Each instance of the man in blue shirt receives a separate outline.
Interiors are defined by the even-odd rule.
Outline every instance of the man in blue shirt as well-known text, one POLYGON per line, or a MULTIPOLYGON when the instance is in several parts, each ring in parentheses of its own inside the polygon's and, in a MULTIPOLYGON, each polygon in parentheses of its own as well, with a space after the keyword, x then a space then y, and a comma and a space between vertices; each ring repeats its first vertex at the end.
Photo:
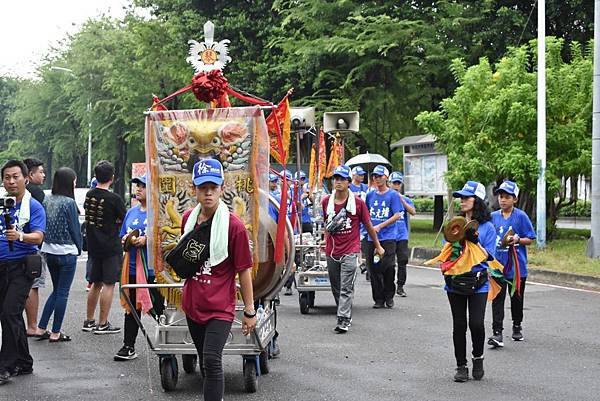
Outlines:
POLYGON ((370 278, 374 303, 373 307, 377 309, 385 307, 392 308, 394 304, 395 286, 395 258, 397 230, 396 223, 404 209, 396 192, 387 187, 389 172, 385 166, 379 165, 374 168, 372 173, 376 186, 376 190, 369 192, 366 197, 366 204, 369 210, 371 221, 379 241, 385 252, 380 260, 374 259, 374 250, 373 239, 368 235, 367 266, 370 273, 370 278))
POLYGON ((397 233, 396 242, 396 258, 398 267, 397 274, 397 289, 396 294, 402 297, 406 297, 404 286, 406 282, 407 271, 406 267, 409 259, 409 253, 408 242, 410 231, 409 220, 409 216, 415 214, 415 210, 414 203, 407 197, 402 194, 403 177, 402 173, 396 171, 391 174, 390 178, 391 186, 398 194, 404 210, 400 212, 400 217, 396 222, 397 233))
POLYGON ((28 174, 27 168, 23 162, 16 160, 10 160, 2 167, 1 172, 4 187, 7 193, 3 198, 4 204, 0 211, 2 215, 0 219, 0 323, 2 327, 2 343, 0 351, 0 385, 10 381, 10 376, 28 374, 33 372, 33 360, 29 352, 23 315, 26 300, 34 278, 26 267, 25 263, 28 256, 36 254, 43 240, 46 222, 45 212, 42 205, 26 190, 26 178, 28 174))
MULTIPOLYGON (((496 258, 504 267, 503 273, 506 280, 513 283, 514 291, 510 297, 511 301, 511 311, 513 323, 513 329, 512 340, 522 342, 523 338, 521 323, 523 318, 523 305, 525 286, 527 275, 527 253, 526 246, 531 244, 536 237, 531 221, 525 212, 515 207, 518 200, 519 188, 513 181, 504 181, 495 192, 501 209, 491 214, 492 222, 496 229, 496 258), (508 231, 513 231, 509 236, 508 246, 502 246, 502 240, 508 231), (516 276, 518 267, 518 281, 516 276)), ((502 289, 492 302, 493 322, 493 335, 488 340, 488 344, 494 347, 504 347, 503 336, 504 303, 507 290, 506 282, 499 283, 502 289)))

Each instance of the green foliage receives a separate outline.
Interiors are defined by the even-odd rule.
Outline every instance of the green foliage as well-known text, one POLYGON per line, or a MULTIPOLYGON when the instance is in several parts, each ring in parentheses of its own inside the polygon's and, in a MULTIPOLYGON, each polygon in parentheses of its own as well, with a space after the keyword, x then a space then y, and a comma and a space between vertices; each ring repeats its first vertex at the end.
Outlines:
POLYGON ((591 201, 578 201, 578 202, 565 206, 560 209, 559 216, 562 217, 591 217, 591 201))
MULTIPOLYGON (((527 45, 511 49, 493 68, 485 57, 477 64, 465 69, 463 61, 455 60, 452 65, 452 70, 460 84, 453 96, 444 100, 439 111, 421 113, 417 118, 418 125, 425 131, 437 137, 439 148, 448 155, 449 171, 446 178, 451 187, 457 188, 467 180, 476 180, 486 184, 500 182, 504 179, 510 179, 518 183, 525 197, 535 192, 538 170, 538 164, 535 158, 537 141, 536 130, 536 74, 533 68, 535 62, 536 42, 532 41, 527 45)), ((591 167, 591 142, 589 134, 591 126, 592 54, 575 42, 569 47, 570 61, 563 56, 564 40, 549 37, 547 41, 547 167, 546 175, 549 207, 550 228, 554 225, 558 211, 566 202, 561 180, 565 177, 589 176, 591 167)))
MULTIPOLYGON (((434 198, 413 198, 412 200, 414 204, 417 213, 434 213, 434 198)), ((460 212, 460 202, 456 200, 453 202, 454 214, 460 212)), ((448 207, 448 203, 446 198, 444 198, 443 203, 444 211, 446 211, 448 207)))

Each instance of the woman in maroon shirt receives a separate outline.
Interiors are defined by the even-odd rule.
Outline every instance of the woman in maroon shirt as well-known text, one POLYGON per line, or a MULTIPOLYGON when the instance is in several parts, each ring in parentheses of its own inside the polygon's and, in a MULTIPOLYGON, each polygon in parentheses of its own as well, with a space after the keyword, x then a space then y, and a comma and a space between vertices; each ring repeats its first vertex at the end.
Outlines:
POLYGON ((188 327, 198 353, 201 369, 204 377, 203 392, 205 401, 222 401, 224 389, 224 375, 222 365, 222 351, 227 339, 234 319, 236 299, 236 288, 235 275, 239 275, 242 297, 245 305, 242 323, 243 334, 248 335, 256 326, 256 313, 254 309, 251 269, 252 260, 247 233, 242 221, 235 215, 229 212, 226 205, 220 200, 223 189, 223 167, 217 160, 208 159, 199 161, 193 168, 193 181, 199 206, 184 213, 182 220, 183 231, 189 218, 196 218, 195 227, 206 231, 208 241, 200 252, 209 252, 208 258, 198 266, 198 270, 195 276, 186 280, 183 290, 182 306, 187 318, 188 327), (227 230, 226 251, 218 248, 225 238, 218 230, 227 230), (213 231, 213 219, 216 224, 213 231))

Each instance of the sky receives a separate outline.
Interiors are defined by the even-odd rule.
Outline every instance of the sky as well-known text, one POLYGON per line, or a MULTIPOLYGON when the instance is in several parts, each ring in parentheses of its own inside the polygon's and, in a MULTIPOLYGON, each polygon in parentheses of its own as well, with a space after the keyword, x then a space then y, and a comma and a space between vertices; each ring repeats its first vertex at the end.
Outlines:
POLYGON ((72 34, 78 31, 83 23, 87 20, 104 14, 119 18, 126 14, 122 7, 129 4, 131 0, 3 0, 0 9, 0 70, 0 76, 7 75, 25 78, 34 78, 36 65, 40 63, 44 55, 48 54, 52 46, 57 46, 60 40, 65 38, 67 34, 72 34))

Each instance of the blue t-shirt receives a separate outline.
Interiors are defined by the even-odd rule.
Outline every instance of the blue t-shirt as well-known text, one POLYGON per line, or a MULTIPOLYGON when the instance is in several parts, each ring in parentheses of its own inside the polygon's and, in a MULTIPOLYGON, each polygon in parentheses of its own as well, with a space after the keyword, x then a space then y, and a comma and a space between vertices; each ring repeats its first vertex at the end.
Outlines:
MULTIPOLYGON (((496 245, 495 247, 496 239, 496 235, 494 225, 489 221, 479 225, 478 230, 478 234, 479 242, 485 249, 490 257, 495 257, 496 245)), ((476 273, 480 271, 487 272, 488 266, 487 260, 479 264, 472 267, 471 271, 476 273)), ((489 279, 485 284, 476 291, 476 293, 483 293, 489 291, 489 279)), ((446 284, 444 288, 445 290, 451 292, 446 284)))
MULTIPOLYGON (((501 247, 501 241, 505 234, 510 228, 520 237, 534 239, 536 238, 536 234, 533 228, 531 221, 525 212, 517 208, 513 208, 511 215, 506 219, 503 217, 501 209, 492 213, 492 222, 496 229, 496 259, 505 266, 508 261, 508 247, 501 247)), ((527 253, 526 246, 517 244, 515 247, 520 268, 521 277, 527 277, 527 253)), ((511 271, 506 273, 506 278, 510 279, 514 278, 514 267, 511 271)))
MULTIPOLYGON (((270 202, 269 201, 268 212, 270 217, 276 222, 278 221, 278 211, 277 207, 270 202)), ((276 201, 279 206, 280 200, 280 192, 278 191, 271 191, 270 194, 276 201)))
POLYGON ((302 195, 308 191, 308 187, 306 183, 298 191, 298 201, 301 202, 302 206, 303 206, 301 214, 302 223, 312 223, 312 219, 310 214, 309 211, 310 210, 308 197, 302 199, 302 195))
POLYGON ((350 182, 349 186, 349 190, 356 194, 364 200, 367 192, 369 188, 366 184, 362 183, 358 186, 350 182))
MULTIPOLYGON (((381 194, 377 191, 372 191, 367 194, 366 199, 366 204, 369 210, 371 221, 374 227, 375 226, 391 218, 396 213, 403 211, 405 210, 396 191, 389 189, 383 194, 381 194)), ((396 241, 397 233, 397 228, 395 223, 387 226, 380 230, 378 234, 379 241, 392 240, 396 241)), ((368 240, 372 241, 369 235, 368 240)))
MULTIPOLYGON (((140 230, 140 236, 146 236, 147 220, 147 212, 141 210, 140 205, 137 206, 129 210, 126 215, 121 228, 120 235, 122 237, 127 234, 136 229, 140 230)), ((144 260, 148 261, 147 251, 147 247, 145 246, 141 248, 137 247, 131 247, 129 253, 130 257, 129 264, 129 276, 136 276, 136 259, 137 253, 140 249, 143 253, 144 260)), ((154 277, 154 272, 152 267, 148 265, 148 277, 154 277)))
MULTIPOLYGON (((46 215, 43 206, 36 200, 32 197, 30 201, 30 217, 28 222, 21 227, 17 226, 17 216, 21 208, 21 202, 17 203, 14 208, 9 208, 9 213, 11 217, 11 225, 17 228, 17 231, 21 231, 25 233, 30 233, 36 231, 45 233, 46 221, 46 215)), ((5 232, 6 228, 5 224, 4 217, 0 215, 0 260, 19 260, 30 254, 36 253, 40 248, 36 245, 18 241, 13 241, 13 251, 10 251, 5 232)))
MULTIPOLYGON (((396 240, 398 241, 405 240, 409 240, 409 212, 405 209, 404 205, 401 200, 400 202, 402 209, 400 213, 400 218, 396 222, 397 235, 396 240)), ((407 203, 414 207, 414 204, 410 198, 404 196, 398 193, 399 196, 404 198, 407 203)))

